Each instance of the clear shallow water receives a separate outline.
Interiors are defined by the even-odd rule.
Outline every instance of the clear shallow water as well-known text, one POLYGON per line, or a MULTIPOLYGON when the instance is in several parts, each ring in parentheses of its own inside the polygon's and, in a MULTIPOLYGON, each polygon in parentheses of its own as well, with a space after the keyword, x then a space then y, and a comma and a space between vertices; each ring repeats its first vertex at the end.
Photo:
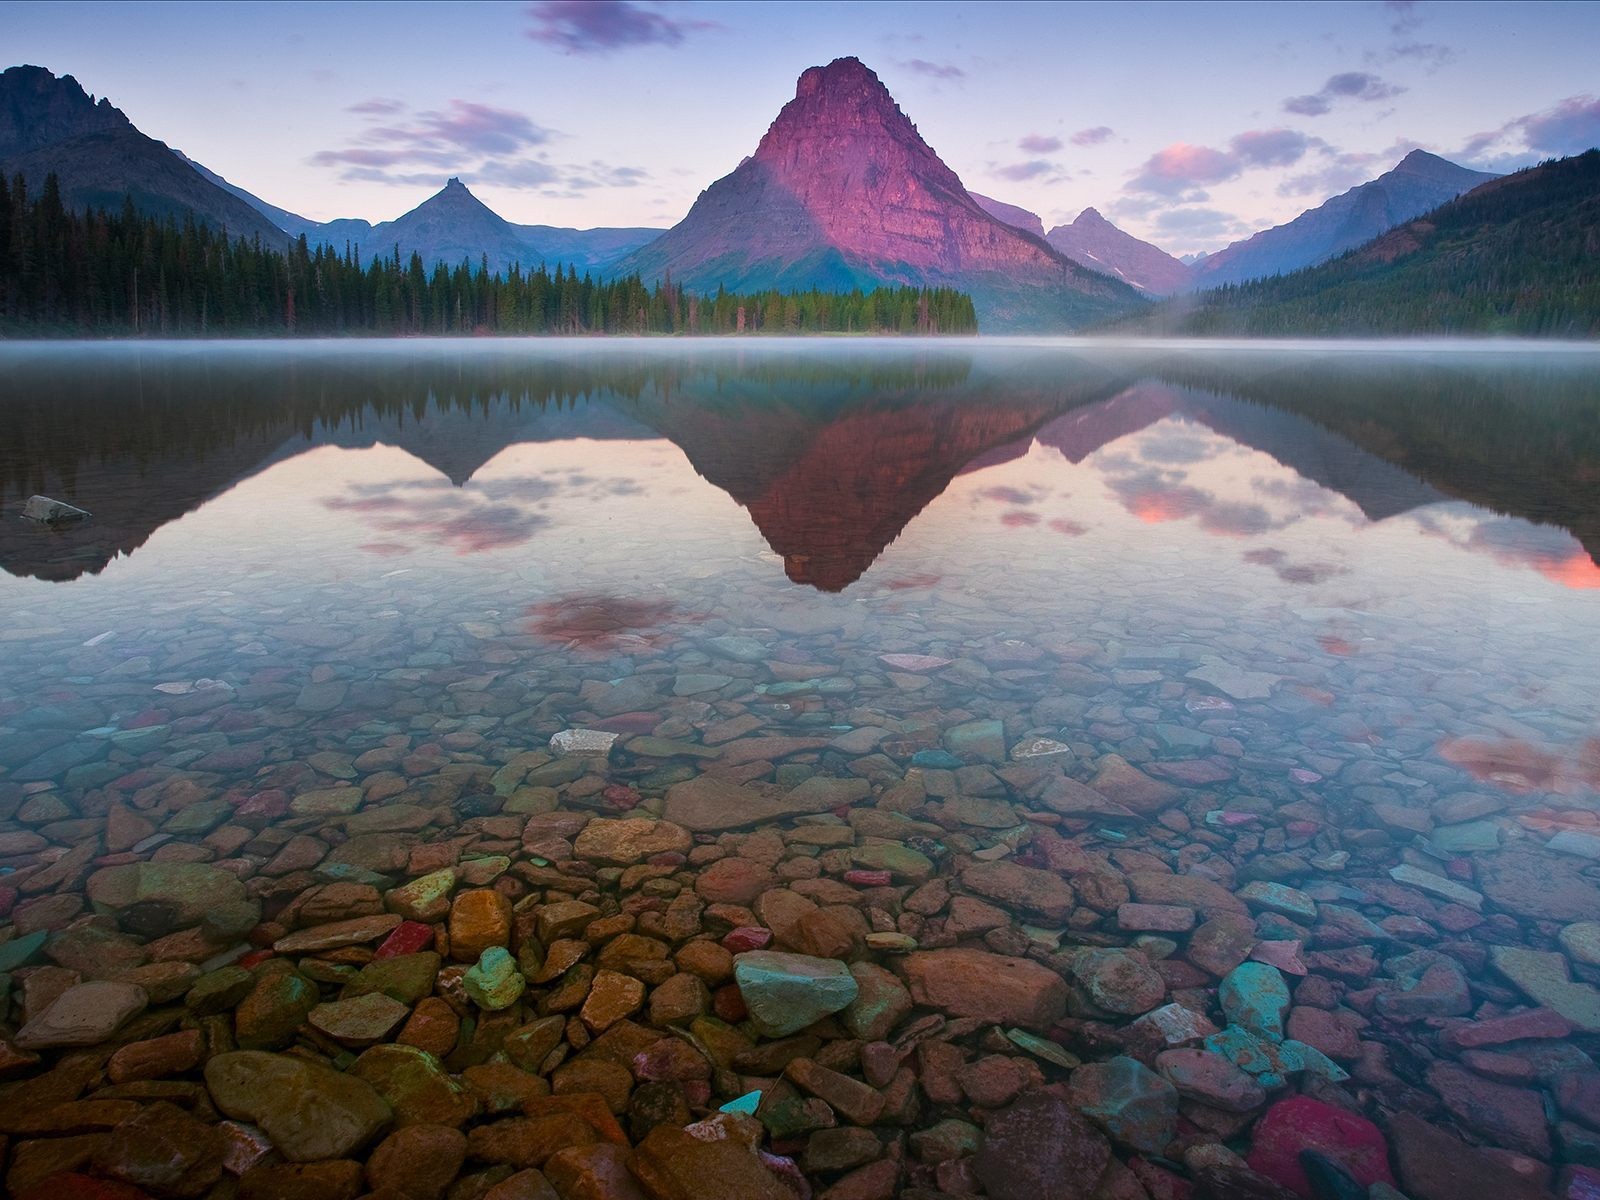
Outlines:
MULTIPOLYGON (((1600 914, 1591 878, 1600 827, 1600 360, 1583 350, 894 342, 472 343, 0 346, 0 872, 0 903, 18 928, 61 930, 79 914, 69 897, 94 865, 138 859, 212 862, 246 879, 270 924, 309 886, 343 878, 391 885, 455 854, 516 860, 499 882, 513 897, 568 894, 528 862, 553 860, 604 904, 652 915, 686 874, 634 893, 572 851, 561 815, 656 810, 672 785, 709 774, 775 797, 815 775, 837 779, 838 814, 860 817, 857 851, 909 810, 940 878, 1003 903, 1013 925, 957 932, 954 914, 902 911, 848 863, 787 845, 779 879, 863 888, 860 920, 936 949, 960 942, 1037 958, 1076 983, 1070 1015, 1127 1024, 1084 1000, 1087 976, 1055 946, 1139 944, 1166 972, 1153 993, 1223 1014, 1186 938, 1140 940, 1114 901, 1155 867, 1233 890, 1280 880, 1305 894, 1251 901, 1266 956, 1296 979, 1296 1002, 1394 1050, 1403 1080, 1347 1049, 1314 1012, 1297 1026, 1358 1076, 1350 1090, 1375 1120, 1413 1109, 1499 1150, 1582 1163, 1595 1136, 1577 1126, 1538 1146, 1505 1096, 1476 1096, 1426 1020, 1497 1014, 1527 1003, 1539 971, 1489 966, 1495 945, 1550 951, 1579 984, 1600 982, 1595 935, 1568 932, 1600 914), (1103 880, 1070 910, 983 890, 972 855, 1103 880), (47 531, 17 515, 35 491, 90 509, 87 525, 47 531), (619 733, 609 760, 556 758, 549 739, 573 727, 619 733), (1059 791, 1062 777, 1103 788, 1100 812, 1059 791), (1148 801, 1150 779, 1177 790, 1138 820, 1120 804, 1148 801), (329 789, 359 785, 360 836, 329 789), (148 838, 128 834, 124 805, 150 817, 148 838), (542 834, 472 822, 502 812, 542 834), (384 826, 389 804, 428 824, 384 826), (1149 776, 1129 789, 1113 755, 1149 776)), ((1558 1055, 1527 1053, 1520 1097, 1537 1108, 1550 1071, 1594 1071, 1578 1040, 1558 1055)), ((367 948, 319 967, 325 1001, 367 948)), ((482 1061, 465 1034, 446 1062, 482 1061)), ((1096 1058, 1068 1022, 1051 1035, 1096 1058)), ((932 1162, 908 1165, 906 1179, 934 1181, 932 1162)))
MULTIPOLYGON (((202 678, 229 685, 231 720, 249 720, 265 762, 396 734, 481 733, 469 760, 529 749, 586 712, 574 694, 587 678, 727 674, 711 638, 753 636, 777 659, 828 667, 830 686, 771 699, 747 664, 715 688, 662 687, 658 713, 689 730, 717 703, 753 703, 772 727, 913 723, 930 742, 970 710, 1073 744, 1081 756, 1210 757, 1247 793, 1300 768, 1332 777, 1357 757, 1385 764, 1402 791, 1452 777, 1440 744, 1469 736, 1507 741, 1571 763, 1535 786, 1587 791, 1579 747, 1598 730, 1592 680, 1600 663, 1600 368, 1573 356, 1150 351, 1054 344, 836 343, 670 346, 554 343, 8 348, 1 448, 0 605, 6 614, 0 721, 49 706, 60 765, 23 759, 37 738, 16 738, 0 759, 18 781, 81 795, 128 769, 217 743, 216 728, 179 729, 166 693, 202 678), (1208 663, 1271 676, 1268 696, 1225 718, 1244 755, 1219 756, 1208 733, 1164 745, 1162 724, 1199 725, 1184 703, 1215 688, 1188 677, 1208 663), (94 511, 89 526, 53 533, 18 519, 17 504, 39 491, 94 511), (909 688, 889 678, 879 654, 948 656, 959 665, 909 688), (300 692, 310 684, 347 699, 311 716, 300 692), (155 726, 138 755, 118 749, 129 721, 155 726), (1060 672, 1082 677, 1063 702, 1060 672)), ((255 764, 220 785, 246 786, 255 764)))

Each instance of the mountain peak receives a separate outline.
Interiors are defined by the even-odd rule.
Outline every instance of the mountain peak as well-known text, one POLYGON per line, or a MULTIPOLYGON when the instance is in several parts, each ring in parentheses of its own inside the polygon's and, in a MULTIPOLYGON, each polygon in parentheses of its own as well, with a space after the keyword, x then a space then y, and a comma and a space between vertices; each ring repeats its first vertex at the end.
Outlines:
POLYGON ((838 58, 823 66, 814 66, 804 71, 798 79, 796 93, 797 97, 803 97, 830 90, 848 89, 877 86, 883 88, 880 78, 858 58, 852 55, 838 58))
POLYGON ((447 190, 453 188, 458 188, 464 191, 468 190, 459 177, 452 176, 447 181, 445 186, 447 190))
POLYGON ((1084 208, 1071 224, 1078 225, 1108 225, 1112 224, 1094 206, 1084 208))

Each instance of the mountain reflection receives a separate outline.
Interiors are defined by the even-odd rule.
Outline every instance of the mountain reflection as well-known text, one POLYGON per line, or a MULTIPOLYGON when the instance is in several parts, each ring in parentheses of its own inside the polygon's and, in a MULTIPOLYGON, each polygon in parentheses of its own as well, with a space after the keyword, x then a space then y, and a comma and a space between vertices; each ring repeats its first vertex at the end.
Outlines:
MULTIPOLYGON (((1144 523, 1187 521, 1215 536, 1262 538, 1343 496, 1367 524, 1413 513, 1423 534, 1530 568, 1569 587, 1600 587, 1600 396, 1593 369, 1498 362, 1428 362, 1398 358, 1090 353, 1053 347, 948 349, 917 343, 782 349, 675 347, 614 353, 583 348, 500 345, 457 353, 399 347, 95 347, 82 354, 38 346, 11 363, 0 393, 0 566, 13 575, 71 581, 136 551, 159 529, 275 465, 323 447, 396 446, 437 470, 443 479, 350 484, 321 501, 324 508, 370 530, 360 549, 373 555, 484 554, 534 542, 583 487, 638 488, 636 481, 540 476, 479 480, 481 469, 509 447, 532 442, 670 440, 697 473, 741 505, 794 582, 832 593, 850 586, 957 477, 1045 449, 1076 465, 1091 461, 1113 500, 1144 523), (38 491, 90 509, 93 522, 47 531, 14 518, 18 503, 38 491), (1224 455, 1264 454, 1285 468, 1225 497, 1206 482, 1224 455), (1500 515, 1456 510, 1459 500, 1500 515)), ((1089 532, 1083 520, 1041 516, 1028 489, 1006 485, 981 492, 1001 531, 1044 526, 1067 538, 1089 532)), ((1343 569, 1256 544, 1242 558, 1290 583, 1319 583, 1343 569)), ((553 630, 583 630, 558 614, 542 615, 553 630)))

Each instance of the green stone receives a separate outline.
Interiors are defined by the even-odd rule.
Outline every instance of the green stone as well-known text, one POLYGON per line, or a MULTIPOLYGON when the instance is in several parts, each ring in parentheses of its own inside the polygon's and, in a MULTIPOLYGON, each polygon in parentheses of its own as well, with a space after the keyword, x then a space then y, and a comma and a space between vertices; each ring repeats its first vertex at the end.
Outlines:
POLYGON ((1570 979, 1568 959, 1560 953, 1507 946, 1491 946, 1489 950, 1491 966, 1535 1002, 1556 1011, 1584 1033, 1600 1033, 1600 989, 1570 979))
POLYGON ((204 863, 161 863, 139 862, 103 868, 91 875, 87 883, 89 899, 98 912, 117 914, 136 905, 143 907, 160 907, 166 911, 166 924, 173 929, 188 928, 200 923, 209 912, 221 906, 246 899, 243 883, 232 873, 204 863))
POLYGON ((986 719, 968 722, 945 731, 943 743, 946 750, 965 761, 976 759, 998 764, 1006 762, 1006 750, 1004 728, 999 720, 986 719))
POLYGON ((484 949, 477 963, 466 972, 463 978, 463 986, 469 997, 481 1008, 492 1011, 499 1011, 516 1003, 526 989, 526 980, 518 968, 517 963, 506 948, 496 946, 484 949))
POLYGON ((1284 1034, 1284 1019, 1290 1006, 1290 992, 1282 974, 1277 968, 1264 963, 1246 961, 1237 967, 1224 978, 1219 989, 1219 1001, 1230 1023, 1273 1041, 1282 1041, 1284 1034))
POLYGON ((886 842, 868 844, 852 849, 851 860, 856 867, 872 870, 888 870, 898 881, 918 883, 926 881, 934 873, 935 865, 927 856, 907 846, 886 842))
POLYGON ((250 993, 255 984, 255 977, 247 970, 236 965, 229 965, 202 975, 189 990, 185 998, 185 1006, 196 1016, 212 1015, 233 1009, 250 993))
POLYGON ((1019 1028, 1013 1028, 1005 1030, 1005 1036, 1014 1044, 1028 1053, 1065 1069, 1071 1070, 1081 1065, 1081 1059, 1054 1042, 1019 1028))
POLYGON ((361 789, 352 786, 309 791, 296 796, 290 803, 290 810, 300 816, 347 816, 360 808, 364 800, 364 795, 361 789))
POLYGON ((785 1037, 847 1007, 856 997, 860 988, 844 962, 803 955, 769 951, 753 951, 735 956, 735 978, 752 1024, 765 1037, 785 1037))
POLYGON ((14 939, 0 946, 0 972, 8 972, 27 963, 42 947, 47 937, 47 932, 43 930, 14 939))
POLYGON ((275 974, 258 976, 254 988, 235 1010, 235 1037, 240 1049, 253 1050, 281 1049, 289 1045, 300 1027, 319 1000, 317 985, 304 976, 292 971, 281 971, 275 974))
POLYGON ((1317 919, 1317 902, 1304 892, 1280 883, 1257 881, 1246 884, 1235 893, 1253 909, 1263 910, 1281 915, 1297 921, 1309 923, 1317 919))

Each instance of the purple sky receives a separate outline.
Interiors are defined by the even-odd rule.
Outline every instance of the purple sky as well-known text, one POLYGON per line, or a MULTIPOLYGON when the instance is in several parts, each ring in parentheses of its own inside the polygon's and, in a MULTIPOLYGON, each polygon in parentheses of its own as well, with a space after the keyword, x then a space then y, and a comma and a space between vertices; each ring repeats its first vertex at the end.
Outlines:
POLYGON ((6 63, 32 62, 69 75, 122 108, 142 128, 267 200, 314 218, 399 216, 456 174, 511 221, 565 225, 671 225, 701 190, 751 151, 806 66, 854 53, 880 74, 924 136, 971 189, 1037 211, 1051 227, 1092 204, 1125 228, 1176 253, 1217 248, 1380 173, 1418 145, 1477 168, 1506 169, 1600 143, 1594 47, 1600 44, 1600 3, 778 4, 548 0, 530 3, 426 4, 7 3, 6 63))

